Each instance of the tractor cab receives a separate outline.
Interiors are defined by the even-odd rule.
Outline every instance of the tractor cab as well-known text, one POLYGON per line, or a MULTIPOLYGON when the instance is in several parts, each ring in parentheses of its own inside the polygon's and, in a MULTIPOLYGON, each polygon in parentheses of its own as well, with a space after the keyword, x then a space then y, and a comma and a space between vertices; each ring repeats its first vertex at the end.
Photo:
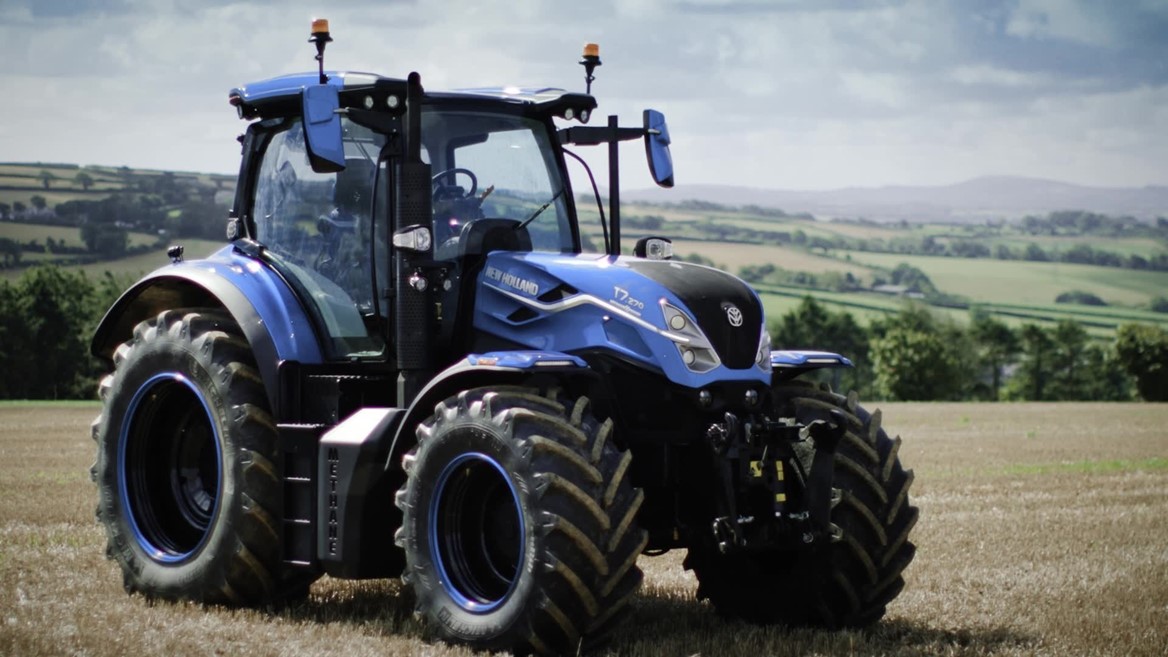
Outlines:
MULTIPOLYGON (((610 217, 604 225, 605 252, 620 255, 616 143, 644 137, 651 166, 661 185, 673 184, 667 133, 660 113, 646 111, 644 128, 618 128, 612 116, 608 127, 576 126, 558 129, 553 119, 586 124, 597 104, 593 95, 548 88, 484 88, 450 92, 425 92, 416 73, 405 80, 358 72, 325 72, 322 45, 330 40, 325 32, 314 31, 320 71, 268 79, 233 89, 228 96, 242 118, 252 120, 244 137, 244 158, 229 233, 237 248, 266 260, 298 292, 329 361, 384 360, 396 370, 432 371, 464 356, 471 344, 470 317, 475 301, 474 280, 493 251, 581 253, 582 239, 566 169, 564 144, 610 144, 610 217)), ((593 44, 584 59, 589 86, 600 57, 593 44)))
MULTIPOLYGON (((233 92, 244 112, 256 112, 262 120, 252 123, 244 140, 251 155, 244 167, 250 170, 237 201, 233 229, 243 241, 254 241, 310 304, 335 359, 383 357, 393 289, 390 240, 396 224, 394 215, 404 126, 385 100, 405 82, 360 74, 332 73, 329 79, 340 80, 341 167, 320 165, 313 156, 310 133, 296 103, 277 101, 288 92, 312 81, 285 78, 245 86, 233 92), (364 110, 366 106, 380 104, 383 110, 364 110)), ((424 265, 426 280, 439 286, 443 293, 455 292, 464 271, 474 268, 479 257, 492 250, 578 252, 581 244, 570 191, 547 106, 567 96, 563 92, 504 90, 427 95, 421 117, 420 159, 429 169, 423 192, 429 197, 429 213, 410 222, 398 243, 424 265)), ((577 103, 586 107, 590 99, 575 93, 577 103)))

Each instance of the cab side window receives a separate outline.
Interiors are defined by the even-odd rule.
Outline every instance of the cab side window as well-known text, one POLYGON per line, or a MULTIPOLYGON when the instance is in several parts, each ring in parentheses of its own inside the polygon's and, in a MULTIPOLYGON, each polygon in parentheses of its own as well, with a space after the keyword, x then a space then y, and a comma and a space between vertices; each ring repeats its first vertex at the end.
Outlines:
POLYGON ((331 338, 326 350, 335 358, 373 355, 382 352, 382 341, 377 326, 372 275, 372 208, 376 144, 367 138, 364 145, 351 126, 346 125, 346 168, 338 173, 315 173, 309 165, 302 126, 298 120, 271 136, 257 175, 252 210, 256 237, 305 300, 309 302, 331 338), (355 153, 349 157, 350 145, 355 153))

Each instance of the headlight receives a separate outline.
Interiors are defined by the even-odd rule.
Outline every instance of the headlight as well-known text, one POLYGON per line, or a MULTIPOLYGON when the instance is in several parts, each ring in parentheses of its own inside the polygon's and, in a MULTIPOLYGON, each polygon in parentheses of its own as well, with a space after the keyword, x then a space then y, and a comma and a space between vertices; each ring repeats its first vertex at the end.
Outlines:
POLYGON ((756 364, 763 370, 767 372, 772 372, 771 353, 771 339, 764 324, 762 328, 761 333, 758 351, 756 357, 756 364))
POLYGON ((668 330, 664 333, 673 340, 683 362, 690 371, 697 373, 707 372, 721 365, 718 355, 705 335, 693 320, 681 310, 662 300, 660 303, 668 330))

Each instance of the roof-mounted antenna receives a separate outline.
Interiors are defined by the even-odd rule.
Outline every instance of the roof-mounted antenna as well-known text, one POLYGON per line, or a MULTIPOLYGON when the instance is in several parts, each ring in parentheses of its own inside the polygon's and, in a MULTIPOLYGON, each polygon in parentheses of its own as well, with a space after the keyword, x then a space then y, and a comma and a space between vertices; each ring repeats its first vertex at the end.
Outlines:
POLYGON ((325 84, 329 81, 324 72, 323 60, 325 47, 327 43, 333 41, 329 32, 329 23, 327 19, 321 18, 314 18, 312 22, 310 42, 315 44, 317 52, 315 58, 319 66, 319 80, 320 84, 325 84))
POLYGON ((599 45, 595 43, 585 43, 583 51, 583 59, 578 63, 585 67, 586 73, 586 93, 590 94, 591 83, 595 80, 593 73, 595 68, 602 65, 599 55, 599 45))

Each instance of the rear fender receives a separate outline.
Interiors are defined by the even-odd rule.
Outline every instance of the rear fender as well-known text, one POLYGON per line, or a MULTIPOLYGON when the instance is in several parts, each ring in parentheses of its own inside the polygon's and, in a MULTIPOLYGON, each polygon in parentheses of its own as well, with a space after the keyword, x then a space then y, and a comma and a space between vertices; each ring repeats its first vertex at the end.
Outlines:
POLYGON ((466 356, 434 377, 418 394, 397 430, 385 469, 400 471, 402 456, 416 444, 416 428, 434 412, 435 406, 445 399, 463 390, 490 385, 518 385, 530 380, 532 376, 543 375, 566 381, 575 379, 592 378, 595 374, 583 359, 562 352, 540 351, 500 351, 466 356))
POLYGON ((319 340, 305 310, 285 281, 274 271, 262 262, 244 255, 228 246, 206 259, 181 262, 163 267, 146 276, 126 291, 112 306, 98 325, 91 343, 91 354, 112 364, 113 353, 119 345, 131 339, 135 325, 168 309, 204 307, 224 308, 239 325, 252 350, 273 411, 278 414, 278 364, 285 359, 313 365, 323 361, 319 340))
POLYGON ((821 369, 848 367, 854 367, 852 361, 844 356, 830 352, 818 351, 799 351, 775 350, 771 352, 772 383, 790 380, 810 371, 821 369))

